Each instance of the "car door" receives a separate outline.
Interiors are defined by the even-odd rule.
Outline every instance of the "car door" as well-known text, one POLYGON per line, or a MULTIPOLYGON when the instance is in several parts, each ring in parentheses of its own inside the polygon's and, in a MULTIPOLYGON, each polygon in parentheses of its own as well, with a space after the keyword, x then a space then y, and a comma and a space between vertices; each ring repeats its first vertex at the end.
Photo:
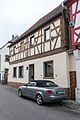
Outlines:
POLYGON ((33 98, 34 99, 36 92, 36 82, 29 82, 26 87, 25 91, 25 95, 30 98, 33 98))

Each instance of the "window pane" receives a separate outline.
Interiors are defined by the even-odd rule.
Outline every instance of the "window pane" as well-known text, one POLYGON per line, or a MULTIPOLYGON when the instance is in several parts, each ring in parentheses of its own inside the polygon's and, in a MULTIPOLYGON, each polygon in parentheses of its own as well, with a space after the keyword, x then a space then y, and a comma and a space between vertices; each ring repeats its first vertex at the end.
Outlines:
POLYGON ((9 55, 5 55, 5 62, 9 62, 9 55))
POLYGON ((13 77, 17 77, 17 67, 14 67, 13 70, 13 77))
POLYGON ((17 53, 16 52, 16 46, 14 46, 13 49, 13 54, 17 53))
POLYGON ((33 46, 34 44, 34 36, 30 38, 30 46, 33 46))
POLYGON ((23 41, 20 45, 20 50, 23 51, 24 49, 24 43, 23 41))
POLYGON ((50 39, 50 28, 46 30, 45 31, 45 39, 46 41, 50 39))
POLYGON ((49 61, 51 62, 45 62, 44 65, 44 74, 45 76, 43 77, 53 77, 53 61, 49 61))

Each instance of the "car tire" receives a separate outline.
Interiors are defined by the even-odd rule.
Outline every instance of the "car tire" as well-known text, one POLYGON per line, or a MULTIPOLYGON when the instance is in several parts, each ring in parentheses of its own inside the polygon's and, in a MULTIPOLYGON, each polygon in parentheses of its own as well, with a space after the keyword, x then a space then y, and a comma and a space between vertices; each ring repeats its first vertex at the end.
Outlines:
POLYGON ((38 105, 42 105, 43 104, 43 100, 41 95, 39 93, 36 97, 36 101, 38 105))
POLYGON ((18 91, 18 96, 21 97, 22 97, 22 90, 20 88, 18 91))

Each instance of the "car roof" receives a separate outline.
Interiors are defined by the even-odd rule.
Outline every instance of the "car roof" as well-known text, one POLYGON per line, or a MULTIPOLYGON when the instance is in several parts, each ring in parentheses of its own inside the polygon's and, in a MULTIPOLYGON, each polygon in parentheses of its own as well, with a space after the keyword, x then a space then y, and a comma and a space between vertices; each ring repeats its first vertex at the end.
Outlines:
POLYGON ((32 80, 29 82, 52 82, 54 81, 46 80, 32 80))

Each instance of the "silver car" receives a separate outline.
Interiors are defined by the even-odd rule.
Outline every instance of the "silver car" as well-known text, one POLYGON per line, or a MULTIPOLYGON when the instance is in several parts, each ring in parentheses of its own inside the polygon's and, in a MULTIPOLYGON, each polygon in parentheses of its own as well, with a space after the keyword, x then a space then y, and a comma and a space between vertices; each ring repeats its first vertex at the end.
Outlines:
POLYGON ((36 100, 37 104, 41 105, 45 102, 49 102, 60 101, 66 99, 66 89, 64 88, 62 88, 55 84, 54 82, 46 80, 34 80, 36 81, 31 81, 27 84, 23 85, 25 86, 20 86, 18 89, 18 96, 21 96, 19 97, 24 96, 25 96, 32 99, 36 100))

